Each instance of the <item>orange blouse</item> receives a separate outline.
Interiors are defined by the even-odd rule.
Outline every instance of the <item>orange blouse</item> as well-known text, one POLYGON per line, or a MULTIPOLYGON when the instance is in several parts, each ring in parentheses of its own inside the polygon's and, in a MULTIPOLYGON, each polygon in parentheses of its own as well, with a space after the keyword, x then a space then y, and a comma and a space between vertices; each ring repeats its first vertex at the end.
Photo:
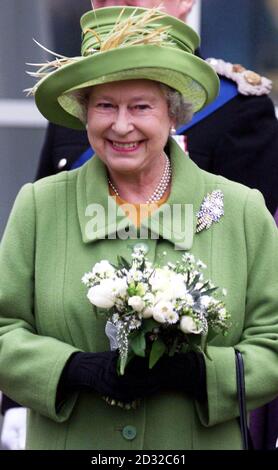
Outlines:
POLYGON ((121 209, 125 212, 126 216, 130 218, 135 226, 138 227, 141 225, 141 221, 145 218, 147 218, 157 210, 162 204, 166 202, 169 196, 170 192, 170 187, 166 192, 162 198, 158 202, 148 203, 141 203, 137 204, 128 202, 123 199, 119 196, 115 195, 115 194, 111 187, 109 187, 109 191, 110 195, 114 197, 116 201, 117 205, 121 206, 121 209))

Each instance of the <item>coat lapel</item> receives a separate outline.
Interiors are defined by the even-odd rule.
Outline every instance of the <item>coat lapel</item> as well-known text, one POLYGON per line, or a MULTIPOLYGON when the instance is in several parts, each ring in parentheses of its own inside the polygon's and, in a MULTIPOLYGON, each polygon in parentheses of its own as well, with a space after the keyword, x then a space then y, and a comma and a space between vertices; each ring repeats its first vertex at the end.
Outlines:
POLYGON ((117 231, 117 227, 120 222, 122 227, 129 226, 130 222, 122 210, 116 204, 113 197, 109 195, 106 169, 101 160, 96 155, 78 170, 77 183, 77 205, 79 222, 82 235, 82 239, 84 243, 91 243, 97 240, 105 238, 113 238, 117 231))

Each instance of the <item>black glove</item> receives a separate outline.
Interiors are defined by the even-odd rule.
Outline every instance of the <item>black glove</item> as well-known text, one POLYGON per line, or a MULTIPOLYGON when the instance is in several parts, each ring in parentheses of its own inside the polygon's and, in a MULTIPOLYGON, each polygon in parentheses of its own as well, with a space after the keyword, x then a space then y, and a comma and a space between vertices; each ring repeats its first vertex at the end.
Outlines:
POLYGON ((118 354, 115 350, 101 353, 85 353, 81 352, 73 354, 68 361, 64 369, 58 386, 57 397, 57 403, 60 403, 66 392, 71 391, 90 390, 94 389, 102 396, 107 396, 124 403, 152 395, 164 388, 169 388, 181 390, 192 395, 199 400, 204 400, 206 397, 206 384, 205 363, 202 355, 194 352, 183 354, 177 354, 173 357, 163 356, 152 369, 148 369, 148 363, 147 359, 136 356, 129 363, 126 368, 124 376, 119 376, 117 372, 117 366, 118 354))
POLYGON ((173 389, 182 391, 201 402, 205 402, 207 398, 206 385, 206 366, 203 354, 191 351, 187 353, 178 353, 171 357, 165 355, 162 359, 162 364, 166 380, 165 386, 169 389, 173 389))
POLYGON ((156 392, 160 386, 156 379, 154 371, 148 371, 144 365, 144 372, 140 368, 140 374, 134 373, 134 367, 138 373, 138 360, 134 357, 133 368, 127 367, 124 376, 119 376, 117 372, 117 367, 118 353, 114 351, 108 351, 100 353, 87 353, 81 352, 73 354, 68 361, 64 369, 58 386, 57 397, 57 401, 60 402, 66 391, 95 390, 102 396, 107 396, 124 403, 132 401, 146 396, 156 392))
POLYGON ((190 351, 191 352, 175 354, 171 357, 166 355, 162 356, 152 369, 148 369, 148 359, 135 356, 126 367, 125 377, 128 384, 132 384, 133 388, 138 391, 140 397, 152 395, 160 390, 165 389, 179 390, 202 402, 206 400, 207 396, 206 391, 206 369, 204 357, 201 353, 190 351))

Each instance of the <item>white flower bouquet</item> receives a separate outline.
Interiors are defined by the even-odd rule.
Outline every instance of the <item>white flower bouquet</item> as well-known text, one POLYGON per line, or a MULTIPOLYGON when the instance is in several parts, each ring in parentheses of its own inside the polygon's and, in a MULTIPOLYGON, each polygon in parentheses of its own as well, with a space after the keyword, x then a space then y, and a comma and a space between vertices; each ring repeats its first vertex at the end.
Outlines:
MULTIPOLYGON (((113 266, 107 260, 103 260, 95 265, 91 271, 83 276, 82 281, 88 288, 87 296, 90 302, 108 315, 108 320, 106 326, 106 333, 110 340, 111 349, 119 349, 119 373, 123 376, 128 360, 135 355, 148 358, 151 369, 163 354, 173 355, 177 352, 184 352, 190 349, 201 350, 207 354, 207 343, 215 335, 221 333, 226 335, 230 326, 230 316, 227 312, 223 301, 215 295, 218 288, 214 286, 210 280, 205 280, 202 271, 207 267, 200 261, 196 261, 192 254, 184 253, 180 261, 156 267, 146 259, 144 248, 136 248, 132 254, 132 260, 130 264, 126 259, 119 257, 117 266, 113 266)), ((226 295, 224 288, 221 294, 226 295)))

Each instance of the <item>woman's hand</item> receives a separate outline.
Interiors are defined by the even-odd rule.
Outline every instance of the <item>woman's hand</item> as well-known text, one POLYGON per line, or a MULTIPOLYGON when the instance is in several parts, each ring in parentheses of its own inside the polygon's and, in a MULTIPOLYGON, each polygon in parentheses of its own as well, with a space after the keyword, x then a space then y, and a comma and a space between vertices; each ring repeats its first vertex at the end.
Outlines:
POLYGON ((115 350, 101 353, 76 353, 72 355, 65 367, 58 388, 58 396, 62 397, 66 391, 94 390, 98 392, 101 396, 110 397, 120 402, 126 403, 138 399, 150 396, 163 389, 175 389, 186 393, 201 401, 205 400, 206 396, 206 385, 205 362, 202 354, 193 352, 182 354, 176 354, 172 357, 167 356, 163 356, 152 369, 148 369, 148 359, 135 356, 127 366, 123 376, 119 376, 117 372, 117 366, 118 354, 115 350))
POLYGON ((125 376, 127 383, 131 383, 135 390, 138 390, 139 396, 148 396, 162 389, 167 390, 177 390, 183 392, 200 401, 205 401, 206 397, 206 373, 205 362, 203 354, 191 351, 187 353, 180 353, 173 356, 164 355, 155 365, 152 369, 148 369, 148 363, 147 359, 136 356, 132 359, 126 368, 125 376))
POLYGON ((166 382, 165 386, 169 389, 173 389, 181 391, 187 394, 198 401, 203 402, 207 400, 206 383, 206 369, 205 360, 203 354, 197 352, 192 351, 185 353, 178 353, 171 357, 165 355, 162 359, 165 374, 166 382))
MULTIPOLYGON (((101 396, 110 397, 121 402, 130 402, 136 399, 141 398, 157 391, 160 383, 156 380, 152 371, 148 371, 146 366, 143 374, 142 367, 137 369, 138 375, 133 368, 127 370, 124 376, 119 376, 117 372, 117 367, 118 353, 115 351, 108 351, 99 353, 76 353, 72 355, 66 365, 61 377, 58 388, 58 401, 61 400, 67 391, 94 390, 98 392, 101 396)), ((134 366, 138 363, 134 361, 134 366)))

